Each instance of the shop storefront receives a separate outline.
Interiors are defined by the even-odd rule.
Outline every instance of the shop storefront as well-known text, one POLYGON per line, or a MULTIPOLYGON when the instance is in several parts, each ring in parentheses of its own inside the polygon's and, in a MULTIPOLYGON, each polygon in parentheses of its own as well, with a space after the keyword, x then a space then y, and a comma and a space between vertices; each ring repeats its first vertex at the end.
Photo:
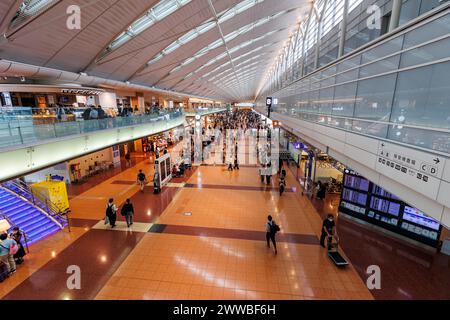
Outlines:
MULTIPOLYGON (((15 86, 5 85, 1 85, 0 103, 1 101, 0 112, 10 109, 9 113, 17 111, 32 116, 34 124, 39 124, 52 123, 58 120, 65 121, 74 121, 79 118, 87 106, 92 105, 99 105, 100 95, 109 95, 102 89, 79 87, 51 86, 27 85, 19 85, 15 86), (58 106, 62 108, 63 111, 58 111, 58 106)), ((107 109, 110 105, 102 106, 107 109)))

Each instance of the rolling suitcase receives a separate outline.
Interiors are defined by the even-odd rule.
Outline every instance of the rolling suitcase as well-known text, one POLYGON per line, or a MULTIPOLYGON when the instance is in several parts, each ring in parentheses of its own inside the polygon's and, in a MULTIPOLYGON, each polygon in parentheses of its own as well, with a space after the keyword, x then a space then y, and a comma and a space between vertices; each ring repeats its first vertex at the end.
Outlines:
POLYGON ((333 243, 332 241, 332 237, 328 237, 328 256, 333 262, 336 266, 340 267, 344 267, 348 265, 348 263, 346 259, 340 254, 338 250, 339 242, 333 243))

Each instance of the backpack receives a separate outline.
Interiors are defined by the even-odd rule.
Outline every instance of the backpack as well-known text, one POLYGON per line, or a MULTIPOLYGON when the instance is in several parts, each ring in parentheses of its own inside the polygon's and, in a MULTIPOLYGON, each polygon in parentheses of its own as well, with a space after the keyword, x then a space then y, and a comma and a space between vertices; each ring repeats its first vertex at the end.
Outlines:
POLYGON ((18 245, 15 243, 11 243, 8 249, 7 247, 6 247, 0 244, 0 246, 2 246, 4 248, 9 250, 9 255, 13 255, 17 253, 19 249, 18 245))
POLYGON ((106 209, 106 216, 109 217, 113 215, 114 213, 111 205, 108 205, 106 209))
POLYGON ((280 231, 280 228, 273 220, 270 228, 272 233, 274 233, 274 234, 280 231))

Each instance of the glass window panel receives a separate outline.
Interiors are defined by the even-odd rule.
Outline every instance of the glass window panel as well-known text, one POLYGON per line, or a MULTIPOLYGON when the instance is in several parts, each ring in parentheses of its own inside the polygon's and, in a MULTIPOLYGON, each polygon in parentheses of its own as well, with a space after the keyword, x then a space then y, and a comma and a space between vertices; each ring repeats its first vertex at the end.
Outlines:
POLYGON ((355 117, 383 121, 389 121, 389 119, 393 97, 396 78, 396 74, 392 75, 388 75, 366 80, 362 80, 358 82, 357 98, 355 108, 355 117))
POLYGON ((359 133, 378 137, 382 138, 386 138, 388 129, 388 125, 363 121, 353 120, 352 131, 359 133))
POLYGON ((358 56, 345 60, 338 64, 338 67, 337 72, 340 73, 345 71, 359 66, 361 62, 361 57, 359 54, 358 56))
POLYGON ((322 88, 323 87, 330 86, 335 84, 336 77, 332 76, 334 77, 330 77, 325 79, 320 82, 322 88))
POLYGON ((403 37, 401 36, 387 42, 383 44, 371 49, 367 51, 362 54, 362 59, 361 63, 364 64, 371 61, 375 60, 397 52, 401 50, 402 49, 403 37))
POLYGON ((435 8, 445 1, 439 0, 422 0, 419 14, 421 15, 435 8))
POLYGON ((430 40, 441 36, 450 33, 450 14, 439 18, 435 20, 417 28, 409 32, 405 35, 405 39, 403 49, 408 48, 430 40))
POLYGON ((450 62, 446 62, 417 69, 401 72, 398 78, 391 119, 392 122, 446 128, 450 128, 450 83, 447 78, 450 73, 450 62))
POLYGON ((401 142, 407 144, 418 146, 423 148, 430 149, 446 153, 450 153, 450 135, 449 133, 426 130, 423 129, 409 128, 402 126, 394 125, 389 126, 389 133, 388 138, 392 140, 401 142))
POLYGON ((370 64, 360 68, 360 78, 372 76, 379 74, 380 74, 394 70, 397 70, 399 65, 400 59, 400 55, 398 55, 393 57, 373 63, 370 64))
POLYGON ((357 88, 357 83, 356 82, 352 83, 341 85, 335 87, 334 100, 332 113, 333 115, 346 116, 350 117, 353 116, 354 110, 355 100, 357 88))
POLYGON ((401 60, 401 68, 412 66, 437 60, 449 57, 450 47, 450 38, 446 38, 446 39, 423 46, 403 53, 401 60))
POLYGON ((330 87, 332 88, 321 89, 320 91, 319 108, 319 112, 325 114, 331 114, 332 112, 333 101, 334 93, 334 87, 330 87))
POLYGON ((340 83, 354 80, 358 79, 358 69, 353 69, 355 70, 348 71, 337 75, 336 78, 336 83, 340 83))
POLYGON ((400 20, 399 24, 402 25, 415 18, 419 15, 420 3, 423 0, 408 0, 403 2, 400 15, 400 20))
POLYGON ((319 102, 318 104, 319 96, 319 90, 309 91, 309 102, 308 111, 313 112, 318 112, 319 110, 319 102))

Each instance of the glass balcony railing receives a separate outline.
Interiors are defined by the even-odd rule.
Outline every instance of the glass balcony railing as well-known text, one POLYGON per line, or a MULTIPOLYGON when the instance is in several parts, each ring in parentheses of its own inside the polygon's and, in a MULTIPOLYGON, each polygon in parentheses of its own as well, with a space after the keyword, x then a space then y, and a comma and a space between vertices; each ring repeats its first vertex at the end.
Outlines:
POLYGON ((62 122, 58 122, 50 124, 45 124, 35 125, 29 117, 10 119, 0 119, 0 149, 15 146, 30 144, 52 139, 97 131, 146 124, 159 124, 162 122, 167 122, 186 116, 180 109, 175 111, 165 112, 157 114, 122 117, 115 117, 93 120, 62 122))
POLYGON ((227 108, 222 108, 218 107, 216 108, 203 108, 187 109, 186 112, 186 116, 194 116, 198 115, 202 116, 205 115, 210 114, 227 111, 227 108))

